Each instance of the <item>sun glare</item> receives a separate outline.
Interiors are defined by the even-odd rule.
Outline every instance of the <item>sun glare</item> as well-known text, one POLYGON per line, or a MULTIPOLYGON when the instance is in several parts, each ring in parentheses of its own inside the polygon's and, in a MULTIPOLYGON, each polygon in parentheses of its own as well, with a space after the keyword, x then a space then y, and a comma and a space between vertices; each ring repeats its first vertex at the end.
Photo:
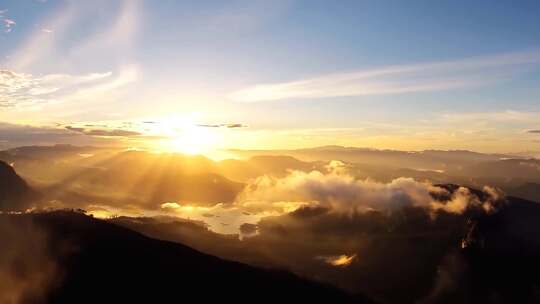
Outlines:
POLYGON ((208 153, 215 149, 218 142, 219 136, 216 131, 212 130, 208 130, 204 128, 193 127, 183 131, 174 138, 169 141, 170 150, 174 152, 179 152, 187 154, 201 154, 208 153))
POLYGON ((158 123, 153 126, 152 134, 164 137, 151 148, 159 152, 168 152, 188 154, 192 155, 197 154, 210 154, 217 149, 222 140, 222 135, 219 129, 213 128, 202 127, 198 125, 195 119, 191 117, 169 117, 156 120, 158 123))

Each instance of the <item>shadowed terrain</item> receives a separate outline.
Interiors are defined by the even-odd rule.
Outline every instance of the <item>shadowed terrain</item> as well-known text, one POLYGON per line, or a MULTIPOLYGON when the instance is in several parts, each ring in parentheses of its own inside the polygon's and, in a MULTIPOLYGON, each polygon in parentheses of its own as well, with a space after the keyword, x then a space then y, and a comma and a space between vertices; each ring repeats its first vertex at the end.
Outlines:
MULTIPOLYGON (((536 275, 540 269, 537 260, 540 255, 540 225, 537 220, 540 216, 540 207, 537 203, 509 197, 504 206, 494 214, 487 215, 477 210, 470 210, 462 214, 449 214, 441 211, 434 218, 422 208, 406 208, 391 214, 376 212, 343 216, 333 214, 326 209, 303 208, 286 215, 266 218, 258 223, 256 235, 239 240, 209 231, 203 226, 194 223, 146 218, 116 218, 111 221, 157 238, 185 243, 205 252, 255 265, 272 265, 333 284, 353 292, 366 294, 384 303, 447 303, 511 303, 518 298, 520 303, 536 303, 540 298, 537 292, 540 281, 536 275), (337 253, 345 253, 356 257, 349 266, 335 267, 321 262, 317 257, 330 256, 337 253)), ((443 185, 454 192, 458 186, 443 185)))
POLYGON ((27 184, 15 171, 11 166, 1 161, 0 162, 0 210, 16 210, 25 209, 30 201, 37 198, 38 194, 30 188, 27 184))
MULTIPOLYGON (((267 301, 312 301, 319 300, 338 303, 369 303, 359 298, 354 298, 334 288, 302 279, 286 272, 260 269, 238 263, 227 261, 201 253, 183 245, 149 238, 127 229, 77 213, 61 211, 47 213, 19 215, 0 215, 0 222, 3 226, 8 224, 22 231, 32 226, 46 235, 46 246, 26 259, 36 258, 40 254, 45 255, 54 266, 54 271, 40 287, 46 284, 50 287, 38 293, 23 292, 20 303, 115 303, 166 302, 172 299, 190 299, 200 302, 218 301, 248 303, 261 296, 267 301)), ((18 257, 18 264, 9 267, 27 277, 41 270, 29 268, 24 257, 18 257)))
MULTIPOLYGON (((22 303, 73 303, 81 293, 89 293, 88 302, 96 302, 106 294, 112 302, 166 300, 178 294, 198 297, 203 301, 235 299, 245 302, 265 293, 271 301, 287 299, 366 302, 364 295, 381 303, 535 303, 540 299, 538 273, 540 204, 505 194, 493 185, 508 189, 521 184, 534 196, 538 166, 535 159, 501 159, 497 156, 462 152, 428 152, 446 165, 446 170, 392 167, 392 161, 372 164, 346 162, 342 160, 320 161, 299 160, 290 156, 267 155, 233 160, 214 161, 204 157, 173 154, 155 154, 142 151, 101 150, 89 147, 56 146, 52 147, 30 147, 5 151, 0 156, 12 165, 0 162, 2 211, 23 211, 30 207, 104 210, 117 207, 118 216, 104 213, 105 220, 94 219, 81 210, 75 213, 63 211, 2 215, 3 243, 14 245, 0 256, 0 278, 9 283, 3 294, 22 303), (15 172, 14 167, 31 180, 28 184, 15 172), (131 210, 141 216, 125 215, 131 210), (20 230, 28 237, 20 238, 20 230)), ((384 158, 388 152, 367 151, 384 158)), ((409 156, 394 153, 420 161, 422 154, 409 156)))

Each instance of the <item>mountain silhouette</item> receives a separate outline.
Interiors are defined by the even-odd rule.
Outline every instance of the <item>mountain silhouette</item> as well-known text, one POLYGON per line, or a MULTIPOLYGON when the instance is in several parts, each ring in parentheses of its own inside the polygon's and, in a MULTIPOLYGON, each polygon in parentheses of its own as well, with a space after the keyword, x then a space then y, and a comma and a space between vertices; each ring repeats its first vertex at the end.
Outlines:
MULTIPOLYGON (((204 254, 181 244, 158 240, 147 237, 128 229, 75 212, 65 211, 19 215, 0 215, 0 221, 8 221, 24 231, 25 225, 34 225, 42 233, 47 233, 48 255, 54 259, 57 269, 55 277, 49 277, 50 281, 56 280, 39 300, 26 297, 26 303, 143 303, 198 302, 207 303, 211 301, 246 303, 260 302, 317 301, 337 303, 369 303, 364 299, 351 296, 335 288, 302 279, 289 273, 281 271, 261 269, 204 254)), ((29 269, 15 270, 29 273, 29 269)))
POLYGON ((28 185, 15 171, 11 166, 4 162, 0 161, 0 210, 7 211, 16 211, 24 208, 28 205, 29 201, 37 197, 37 193, 32 190, 28 185))

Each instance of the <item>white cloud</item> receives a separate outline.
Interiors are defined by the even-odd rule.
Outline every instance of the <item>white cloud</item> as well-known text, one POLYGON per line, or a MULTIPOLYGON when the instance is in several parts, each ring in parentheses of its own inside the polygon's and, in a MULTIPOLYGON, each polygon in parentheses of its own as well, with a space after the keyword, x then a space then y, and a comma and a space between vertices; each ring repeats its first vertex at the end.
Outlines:
POLYGON ((307 172, 293 171, 283 178, 264 176, 258 178, 246 186, 244 190, 237 199, 236 205, 252 212, 289 212, 299 207, 312 205, 327 208, 335 212, 346 214, 351 214, 373 210, 389 211, 409 206, 426 208, 431 211, 441 210, 450 213, 462 213, 469 207, 478 207, 483 209, 487 212, 491 212, 496 204, 502 199, 502 194, 491 188, 483 189, 487 199, 483 201, 476 195, 465 188, 460 188, 453 193, 449 193, 446 189, 427 183, 418 182, 410 178, 398 178, 388 183, 381 183, 368 180, 359 180, 347 173, 339 170, 334 170, 327 174, 317 171, 307 172), (434 198, 433 194, 450 197, 448 201, 441 201, 434 198), (280 211, 279 207, 284 207, 280 211))
POLYGON ((161 204, 160 208, 161 207, 163 209, 178 209, 182 207, 177 203, 172 203, 168 202, 170 203, 165 203, 161 204))
POLYGON ((71 94, 64 96, 59 101, 63 102, 72 101, 91 101, 96 98, 101 97, 122 87, 137 81, 140 72, 138 66, 134 65, 129 65, 120 68, 114 75, 110 72, 101 74, 94 74, 86 75, 87 79, 93 79, 91 81, 97 77, 103 76, 107 77, 109 81, 97 82, 91 86, 78 86, 71 94))
POLYGON ((119 80, 114 80, 110 82, 103 81, 111 77, 112 72, 100 73, 95 73, 84 75, 52 74, 41 76, 34 76, 30 74, 13 72, 8 70, 0 70, 0 107, 17 107, 34 106, 39 104, 57 101, 61 101, 72 95, 75 90, 90 89, 94 89, 102 87, 108 84, 117 82, 119 80))
MULTIPOLYGON (((63 51, 65 41, 80 20, 103 15, 97 3, 91 3, 69 1, 58 11, 45 17, 42 22, 46 27, 37 28, 14 52, 5 63, 9 70, 2 71, 0 82, 0 107, 23 108, 27 111, 40 110, 42 104, 62 103, 75 101, 80 102, 82 110, 84 102, 101 102, 110 101, 122 93, 117 89, 138 80, 140 73, 139 65, 132 64, 129 54, 131 43, 136 35, 139 16, 140 0, 122 0, 116 9, 107 14, 109 21, 97 23, 89 26, 89 35, 82 38, 63 51), (93 66, 93 61, 98 66, 111 66, 108 72, 77 75, 73 73, 57 73, 58 70, 69 70, 80 65, 93 66), (55 71, 44 75, 38 75, 27 71, 55 71)), ((101 1, 104 5, 108 1, 101 1)))
POLYGON ((4 33, 8 33, 11 32, 16 23, 13 19, 8 18, 5 16, 8 11, 9 10, 0 10, 0 28, 4 33))
POLYGON ((527 65, 540 63, 540 51, 530 51, 532 52, 513 53, 449 61, 407 65, 388 66, 370 70, 362 70, 344 73, 337 73, 324 75, 317 77, 286 82, 260 84, 242 89, 231 94, 230 98, 237 101, 246 102, 255 102, 288 99, 298 99, 336 97, 405 93, 410 92, 437 91, 481 85, 508 79, 527 65))

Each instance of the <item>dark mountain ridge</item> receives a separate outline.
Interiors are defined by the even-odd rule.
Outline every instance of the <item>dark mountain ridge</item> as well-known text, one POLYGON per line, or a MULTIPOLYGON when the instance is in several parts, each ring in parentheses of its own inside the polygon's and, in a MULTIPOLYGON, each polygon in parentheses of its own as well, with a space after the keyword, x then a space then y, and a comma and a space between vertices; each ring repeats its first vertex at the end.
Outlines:
POLYGON ((30 200, 37 198, 38 194, 28 186, 26 182, 20 177, 10 165, 4 162, 0 161, 0 210, 9 211, 19 210, 26 207, 30 200))
MULTIPOLYGON (((152 239, 125 228, 75 212, 56 211, 54 212, 17 215, 0 214, 0 224, 10 223, 22 231, 33 225, 38 231, 47 235, 47 255, 53 260, 56 267, 55 275, 48 278, 50 288, 38 295, 22 297, 21 303, 163 303, 187 301, 195 301, 205 303, 212 301, 246 303, 250 302, 307 301, 319 301, 337 303, 369 303, 361 298, 354 298, 339 290, 325 285, 308 281, 286 272, 261 269, 207 255, 180 244, 152 239)), ((24 272, 28 275, 33 269, 23 268, 25 264, 20 261, 18 265, 12 265, 13 271, 24 272)))

